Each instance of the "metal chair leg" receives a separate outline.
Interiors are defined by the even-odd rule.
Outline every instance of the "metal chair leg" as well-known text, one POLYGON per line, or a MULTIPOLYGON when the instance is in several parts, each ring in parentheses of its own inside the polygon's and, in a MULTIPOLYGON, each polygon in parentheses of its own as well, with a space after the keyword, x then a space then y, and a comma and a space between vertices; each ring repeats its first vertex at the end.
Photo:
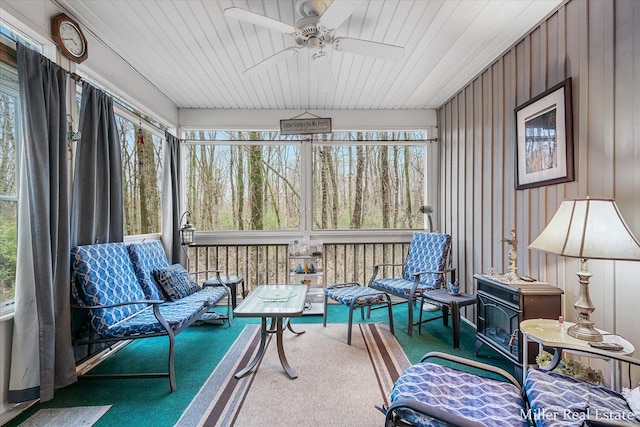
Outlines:
POLYGON ((323 326, 326 327, 327 321, 327 309, 328 297, 326 293, 324 295, 324 299, 323 318, 323 326))
POLYGON ((348 327, 348 333, 347 344, 350 345, 351 345, 352 326, 353 322, 353 307, 351 304, 349 307, 348 327))
POLYGON ((395 334, 394 329, 394 323, 392 309, 392 304, 391 299, 389 295, 386 296, 387 299, 388 309, 389 320, 389 324, 390 330, 392 334, 395 334))

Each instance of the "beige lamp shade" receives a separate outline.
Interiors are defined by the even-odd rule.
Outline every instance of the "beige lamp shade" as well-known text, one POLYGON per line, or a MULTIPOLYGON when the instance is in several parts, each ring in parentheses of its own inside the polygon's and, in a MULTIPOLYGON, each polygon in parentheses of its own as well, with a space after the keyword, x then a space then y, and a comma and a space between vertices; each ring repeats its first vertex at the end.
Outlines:
POLYGON ((536 249, 564 256, 585 259, 627 260, 636 261, 640 260, 640 244, 626 224, 613 199, 587 199, 568 200, 562 202, 555 215, 542 232, 529 246, 530 249, 536 249))

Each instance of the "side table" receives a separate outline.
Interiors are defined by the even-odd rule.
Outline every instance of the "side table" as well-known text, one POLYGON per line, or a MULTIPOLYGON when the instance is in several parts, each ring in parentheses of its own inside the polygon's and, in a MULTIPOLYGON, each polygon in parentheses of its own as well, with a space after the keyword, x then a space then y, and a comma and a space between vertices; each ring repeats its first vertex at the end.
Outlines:
POLYGON ((229 287, 231 292, 232 304, 232 308, 235 309, 237 305, 237 290, 238 284, 241 284, 242 290, 242 297, 245 298, 245 284, 243 276, 233 275, 218 275, 220 276, 206 280, 203 284, 203 286, 216 286, 225 285, 229 287))
POLYGON ((578 355, 603 359, 610 363, 611 371, 611 388, 619 392, 620 384, 620 375, 619 362, 615 356, 623 356, 632 355, 635 350, 634 345, 622 337, 599 329, 603 336, 603 342, 620 344, 624 348, 620 351, 613 351, 598 349, 590 346, 588 341, 577 339, 565 333, 573 323, 569 322, 560 323, 557 319, 529 319, 520 323, 520 327, 523 337, 523 383, 527 375, 528 348, 526 344, 530 341, 538 343, 540 351, 544 347, 551 347, 561 351, 567 351, 578 355))
POLYGON ((419 319, 418 333, 421 333, 423 306, 425 302, 435 302, 442 307, 443 314, 442 315, 444 327, 448 325, 448 319, 449 311, 451 311, 453 335, 453 349, 459 349, 460 345, 460 308, 464 306, 475 304, 477 300, 475 295, 464 293, 456 295, 451 294, 448 290, 443 288, 431 291, 427 291, 422 294, 419 319))

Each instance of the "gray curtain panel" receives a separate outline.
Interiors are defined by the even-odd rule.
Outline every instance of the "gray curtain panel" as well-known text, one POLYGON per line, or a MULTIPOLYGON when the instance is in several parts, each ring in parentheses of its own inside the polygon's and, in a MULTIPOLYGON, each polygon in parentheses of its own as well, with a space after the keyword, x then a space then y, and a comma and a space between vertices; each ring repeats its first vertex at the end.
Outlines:
POLYGON ((163 206, 171 208, 169 209, 163 209, 163 228, 163 242, 172 264, 181 263, 180 228, 181 205, 180 178, 180 140, 169 132, 165 132, 166 145, 165 148, 165 159, 163 179, 163 206))
POLYGON ((16 280, 16 297, 9 392, 8 398, 11 403, 22 402, 38 398, 45 402, 53 398, 55 389, 77 381, 70 334, 70 259, 66 127, 66 71, 38 53, 18 43, 17 52, 20 98, 24 136, 19 180, 18 233, 18 252, 16 280))
POLYGON ((124 237, 124 225, 121 148, 116 125, 112 98, 102 91, 84 82, 83 87, 79 127, 81 138, 77 146, 73 188, 73 199, 71 222, 71 246, 110 242, 122 242, 124 237))

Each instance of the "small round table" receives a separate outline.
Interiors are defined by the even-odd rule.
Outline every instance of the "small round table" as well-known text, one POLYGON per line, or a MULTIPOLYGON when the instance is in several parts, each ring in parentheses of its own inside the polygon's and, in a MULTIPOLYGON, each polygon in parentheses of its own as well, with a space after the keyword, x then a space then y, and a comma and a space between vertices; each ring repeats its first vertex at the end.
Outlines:
POLYGON ((572 352, 581 356, 599 358, 610 362, 611 374, 611 388, 619 392, 620 387, 620 371, 619 364, 615 357, 617 355, 632 355, 635 350, 633 344, 622 337, 602 330, 598 330, 603 334, 603 342, 621 344, 622 350, 616 351, 603 350, 591 347, 587 341, 572 337, 566 331, 575 323, 567 322, 562 323, 554 319, 529 319, 519 323, 523 338, 523 382, 526 378, 528 363, 528 342, 532 341, 538 343, 540 351, 545 347, 550 347, 562 351, 572 352))
POLYGON ((436 290, 423 292, 421 299, 421 306, 418 333, 421 333, 422 317, 423 312, 422 308, 425 302, 434 302, 441 306, 443 312, 442 317, 444 326, 448 326, 448 319, 449 311, 451 311, 453 335, 453 349, 459 349, 460 345, 460 308, 464 306, 475 304, 477 300, 475 295, 465 293, 461 293, 456 295, 451 294, 447 289, 438 289, 436 290))

